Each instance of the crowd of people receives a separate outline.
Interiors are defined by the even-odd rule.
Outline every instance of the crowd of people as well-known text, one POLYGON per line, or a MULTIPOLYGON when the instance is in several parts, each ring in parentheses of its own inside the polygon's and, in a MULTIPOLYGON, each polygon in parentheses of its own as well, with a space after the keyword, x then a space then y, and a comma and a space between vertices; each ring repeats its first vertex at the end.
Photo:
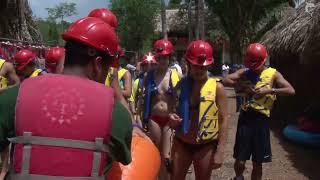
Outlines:
MULTIPOLYGON (((224 86, 235 87, 236 91, 242 99, 234 151, 236 180, 242 180, 246 161, 251 159, 253 163, 252 179, 262 179, 262 163, 271 161, 271 152, 269 128, 270 111, 277 96, 293 95, 295 93, 293 88, 275 68, 265 67, 268 52, 263 45, 256 43, 250 44, 245 54, 245 66, 231 74, 226 74, 222 80, 208 76, 208 70, 214 63, 212 46, 203 40, 190 41, 185 54, 185 60, 179 65, 172 57, 174 50, 172 43, 166 39, 160 39, 155 42, 152 50, 144 55, 140 62, 140 73, 133 79, 130 71, 121 66, 119 62, 124 55, 116 34, 117 20, 113 13, 106 9, 95 9, 88 16, 74 22, 62 35, 65 42, 65 48, 51 48, 46 52, 45 69, 38 69, 35 62, 36 56, 31 50, 23 49, 16 53, 11 64, 3 58, 0 62, 1 87, 0 92, 0 148, 3 165, 0 178, 27 179, 104 179, 114 160, 128 166, 132 161, 131 142, 133 136, 139 136, 148 139, 155 144, 161 154, 161 167, 159 173, 155 175, 161 180, 184 180, 189 168, 193 163, 196 180, 209 180, 213 170, 222 167, 228 132, 228 101, 224 86), (9 143, 15 144, 14 151, 9 152, 9 143), (8 165, 9 157, 11 157, 11 170, 8 165)), ((148 169, 133 169, 133 171, 148 171, 148 169)))

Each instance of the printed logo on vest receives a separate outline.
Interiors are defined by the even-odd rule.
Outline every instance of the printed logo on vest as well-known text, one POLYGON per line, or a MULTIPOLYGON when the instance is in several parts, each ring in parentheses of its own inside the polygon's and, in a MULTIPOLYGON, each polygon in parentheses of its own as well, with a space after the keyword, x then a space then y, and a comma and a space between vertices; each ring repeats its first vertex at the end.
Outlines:
POLYGON ((84 111, 86 106, 85 103, 85 98, 74 88, 70 90, 60 87, 56 88, 53 88, 48 91, 44 96, 41 102, 42 110, 45 114, 46 117, 53 123, 59 123, 60 125, 67 124, 71 124, 73 120, 74 121, 78 120, 80 116, 84 115, 84 111))

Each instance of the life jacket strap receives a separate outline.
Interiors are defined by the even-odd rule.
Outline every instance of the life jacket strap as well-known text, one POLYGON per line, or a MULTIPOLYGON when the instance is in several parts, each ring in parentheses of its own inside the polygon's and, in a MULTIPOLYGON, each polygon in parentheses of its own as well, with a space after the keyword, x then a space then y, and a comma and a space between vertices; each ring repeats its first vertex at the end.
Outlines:
POLYGON ((101 162, 102 152, 109 153, 109 149, 107 145, 103 144, 103 138, 96 138, 94 142, 87 141, 66 139, 58 138, 45 137, 33 136, 31 132, 24 132, 22 136, 15 137, 13 138, 9 138, 9 141, 16 144, 23 144, 23 151, 22 168, 21 173, 12 173, 15 171, 11 171, 10 176, 11 180, 40 180, 44 179, 49 180, 103 180, 105 177, 99 177, 99 169, 101 162), (92 166, 91 177, 63 177, 55 176, 39 175, 29 174, 32 145, 41 145, 48 146, 61 147, 81 149, 94 151, 92 166))

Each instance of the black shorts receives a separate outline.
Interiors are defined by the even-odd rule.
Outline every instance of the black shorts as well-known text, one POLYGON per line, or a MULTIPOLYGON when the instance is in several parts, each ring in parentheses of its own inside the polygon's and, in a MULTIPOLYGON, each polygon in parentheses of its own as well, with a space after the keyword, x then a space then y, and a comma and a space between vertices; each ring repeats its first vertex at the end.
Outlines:
POLYGON ((249 160, 252 155, 252 161, 258 163, 262 163, 271 162, 272 157, 270 139, 270 130, 269 126, 270 122, 270 118, 258 112, 249 109, 248 111, 241 111, 238 122, 235 145, 234 148, 234 155, 233 155, 236 160, 243 161, 249 160))

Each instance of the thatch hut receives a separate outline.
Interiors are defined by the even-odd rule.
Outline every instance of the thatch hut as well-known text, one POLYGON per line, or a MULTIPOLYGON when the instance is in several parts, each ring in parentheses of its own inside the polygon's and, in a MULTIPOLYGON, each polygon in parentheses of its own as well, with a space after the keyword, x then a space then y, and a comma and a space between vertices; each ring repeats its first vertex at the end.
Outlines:
MULTIPOLYGON (((279 98, 278 102, 275 108, 275 115, 278 117, 294 120, 301 111, 311 104, 320 105, 320 84, 317 79, 320 68, 320 0, 312 1, 312 5, 305 3, 298 8, 289 10, 289 15, 285 18, 262 38, 261 42, 267 46, 270 57, 270 64, 281 72, 290 82, 296 90, 296 96, 287 98, 283 97, 279 98)), ((310 3, 311 1, 306 1, 310 3)))

